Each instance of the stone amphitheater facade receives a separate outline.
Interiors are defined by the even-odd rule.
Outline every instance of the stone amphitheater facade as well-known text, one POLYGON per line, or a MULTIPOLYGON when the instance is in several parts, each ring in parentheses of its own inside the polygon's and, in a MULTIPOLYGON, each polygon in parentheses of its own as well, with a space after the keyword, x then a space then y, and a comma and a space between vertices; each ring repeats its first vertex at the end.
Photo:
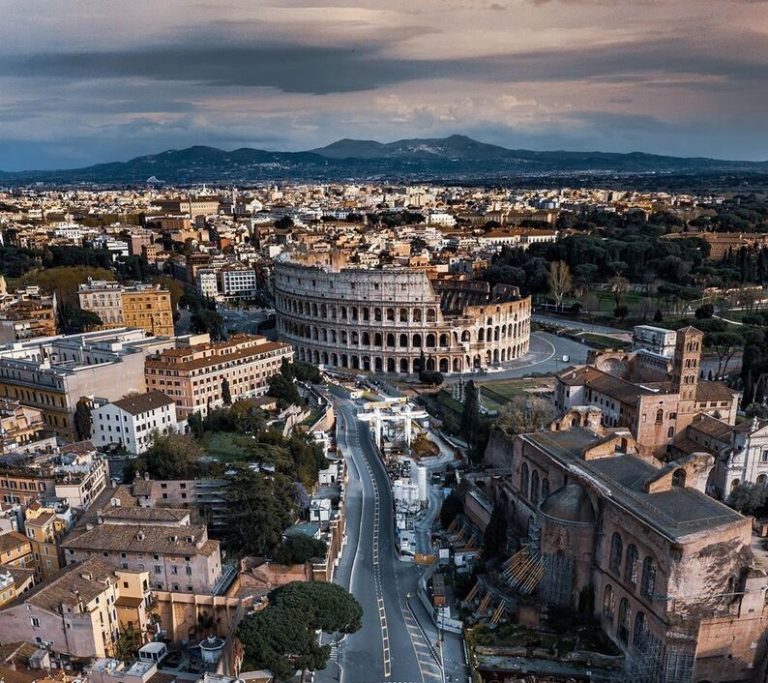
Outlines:
POLYGON ((531 297, 520 297, 516 288, 475 281, 431 281, 424 270, 413 268, 372 269, 348 268, 333 270, 278 259, 274 266, 273 276, 277 325, 281 337, 294 345, 297 359, 329 367, 387 373, 411 374, 419 371, 423 359, 426 369, 449 373, 459 373, 497 366, 525 355, 529 351, 531 297))

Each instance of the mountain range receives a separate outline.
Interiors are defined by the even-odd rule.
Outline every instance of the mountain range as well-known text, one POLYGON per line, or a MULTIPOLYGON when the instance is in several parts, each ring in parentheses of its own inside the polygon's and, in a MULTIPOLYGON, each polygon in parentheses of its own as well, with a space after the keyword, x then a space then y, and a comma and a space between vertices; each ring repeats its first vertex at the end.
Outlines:
POLYGON ((564 174, 700 174, 724 172, 768 173, 768 162, 727 161, 705 158, 687 158, 640 153, 622 153, 515 150, 477 141, 467 136, 455 135, 438 139, 409 139, 386 143, 369 140, 342 139, 327 146, 303 152, 282 152, 243 148, 227 151, 212 147, 198 146, 137 157, 125 162, 104 163, 83 168, 45 171, 0 172, 0 182, 20 183, 29 182, 56 183, 140 184, 149 181, 179 184, 203 182, 241 183, 285 179, 339 180, 344 179, 467 179, 564 174))

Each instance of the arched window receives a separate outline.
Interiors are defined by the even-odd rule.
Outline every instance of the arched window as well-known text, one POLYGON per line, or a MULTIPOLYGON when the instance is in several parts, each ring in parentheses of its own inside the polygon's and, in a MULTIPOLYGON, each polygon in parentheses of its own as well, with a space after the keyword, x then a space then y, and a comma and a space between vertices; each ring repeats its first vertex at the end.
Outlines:
POLYGON ((604 589, 602 610, 604 618, 608 621, 612 622, 614 617, 614 593, 611 584, 607 584, 604 589))
POLYGON ((672 480, 672 487, 684 488, 686 485, 686 473, 684 469, 679 468, 673 473, 672 480))
POLYGON ((532 504, 536 505, 539 500, 539 494, 540 480, 539 476, 538 471, 534 470, 531 476, 531 484, 530 499, 532 504))
POLYGON ((625 582, 634 588, 637 582, 638 562, 639 558, 637 549, 634 544, 630 544, 627 549, 624 568, 624 578, 625 582))
POLYGON ((621 567, 623 552, 623 543, 620 535, 616 532, 614 532, 611 542, 609 565, 610 569, 615 575, 619 576, 621 567))
POLYGON ((386 312, 386 317, 388 321, 395 321, 395 310, 392 308, 388 308, 386 312))
POLYGON ((528 497, 529 487, 529 469, 527 463, 523 463, 521 470, 521 475, 520 486, 521 492, 524 496, 528 497))
POLYGON ((657 411, 656 416, 656 423, 659 424, 663 422, 663 418, 664 414, 663 409, 659 408, 657 411))
POLYGON ((651 556, 647 556, 643 561, 643 565, 641 587, 641 592, 643 596, 652 599, 655 587, 656 571, 653 559, 651 556))
POLYGON ((626 598, 622 598, 619 605, 617 627, 616 635, 621 642, 626 644, 628 642, 629 634, 629 620, 630 616, 629 611, 629 605, 626 598))
POLYGON ((407 348, 408 346, 408 335, 404 334, 401 334, 400 337, 399 342, 399 346, 402 348, 407 348))
POLYGON ((436 316, 435 309, 429 308, 431 309, 427 309, 426 316, 427 321, 428 323, 432 323, 436 322, 436 316))
POLYGON ((408 310, 404 308, 401 308, 399 312, 399 318, 400 322, 408 322, 408 310))
POLYGON ((413 310, 413 322, 417 323, 421 323, 422 321, 422 314, 421 309, 417 308, 413 310))
POLYGON ((756 482, 757 486, 765 486, 768 479, 766 475, 767 474, 762 474, 757 477, 756 482))
POLYGON ((634 621, 633 636, 632 640, 633 646, 640 649, 644 648, 646 640, 646 618, 644 612, 638 611, 635 617, 634 621))

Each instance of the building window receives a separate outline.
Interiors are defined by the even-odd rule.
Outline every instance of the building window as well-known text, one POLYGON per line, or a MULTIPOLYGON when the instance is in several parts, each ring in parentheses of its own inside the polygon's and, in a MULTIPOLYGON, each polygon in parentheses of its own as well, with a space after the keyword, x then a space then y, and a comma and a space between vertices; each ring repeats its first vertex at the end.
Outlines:
POLYGON ((625 582, 634 588, 637 582, 638 560, 638 554, 636 546, 634 544, 630 544, 627 549, 624 570, 624 578, 625 582))
POLYGON ((643 567, 641 589, 642 596, 652 599, 655 587, 656 571, 652 556, 647 556, 643 562, 643 567))
POLYGON ((622 598, 620 602, 618 614, 617 632, 616 633, 619 640, 625 644, 628 642, 629 634, 629 605, 626 598, 622 598))
POLYGON ((640 649, 644 648, 646 641, 646 620, 644 612, 638 611, 635 617, 632 642, 634 647, 640 649))
POLYGON ((531 476, 531 482, 530 499, 532 504, 535 505, 539 502, 540 484, 540 480, 538 472, 534 470, 531 476))
POLYGON ((603 616, 607 621, 612 622, 614 617, 614 596, 612 586, 608 584, 604 587, 603 602, 603 616))
POLYGON ((38 618, 34 617, 31 618, 31 623, 34 628, 39 628, 40 626, 40 622, 38 618))
POLYGON ((672 480, 672 487, 683 488, 686 486, 686 473, 684 469, 679 468, 673 473, 672 480))
POLYGON ((618 576, 620 575, 620 571, 623 553, 623 543, 620 535, 616 532, 614 532, 611 542, 609 565, 611 572, 618 576))
POLYGON ((521 492, 523 496, 527 496, 529 491, 529 469, 527 463, 523 463, 521 470, 521 477, 520 484, 521 492))
POLYGON ((656 417, 656 423, 659 424, 663 422, 663 408, 662 410, 661 408, 657 410, 656 417))

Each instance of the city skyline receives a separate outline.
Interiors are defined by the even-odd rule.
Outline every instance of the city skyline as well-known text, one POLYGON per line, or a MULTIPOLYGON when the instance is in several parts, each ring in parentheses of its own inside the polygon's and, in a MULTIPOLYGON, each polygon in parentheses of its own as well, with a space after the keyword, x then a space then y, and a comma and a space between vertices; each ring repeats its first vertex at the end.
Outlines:
POLYGON ((767 3, 753 0, 719 3, 603 2, 599 0, 518 0, 395 2, 383 10, 370 0, 345 3, 305 0, 264 3, 135 3, 119 10, 87 0, 49 3, 44 14, 12 15, 0 28, 0 167, 5 171, 83 166, 198 144, 231 149, 242 146, 273 150, 307 150, 346 137, 387 141, 408 137, 438 137, 458 133, 511 148, 628 151, 747 160, 768 159, 763 115, 768 99, 761 85, 768 73, 767 3))

